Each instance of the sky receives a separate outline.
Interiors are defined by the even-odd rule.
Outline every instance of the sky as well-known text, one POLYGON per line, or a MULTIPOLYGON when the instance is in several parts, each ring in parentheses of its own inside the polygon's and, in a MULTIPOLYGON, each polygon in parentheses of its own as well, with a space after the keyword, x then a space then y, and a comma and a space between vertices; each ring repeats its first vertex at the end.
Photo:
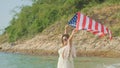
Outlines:
POLYGON ((13 10, 17 11, 15 12, 20 12, 19 6, 20 7, 24 5, 32 5, 32 2, 29 0, 0 0, 0 34, 2 34, 2 33, 6 27, 10 25, 10 20, 13 18, 14 14, 13 10), (1 31, 1 29, 2 29, 2 30, 1 31))

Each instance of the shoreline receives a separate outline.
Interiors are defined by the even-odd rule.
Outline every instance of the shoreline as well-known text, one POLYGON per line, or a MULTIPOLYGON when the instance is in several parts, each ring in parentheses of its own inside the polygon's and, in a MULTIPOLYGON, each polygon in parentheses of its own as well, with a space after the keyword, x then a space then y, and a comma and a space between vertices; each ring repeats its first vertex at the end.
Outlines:
MULTIPOLYGON (((8 43, 4 43, 0 45, 1 49, 0 47, 0 52, 16 53, 25 54, 33 55, 44 56, 50 56, 48 55, 53 56, 51 55, 55 56, 58 56, 58 49, 59 49, 61 45, 61 41, 60 40, 61 36, 57 37, 56 36, 57 40, 55 39, 51 40, 49 39, 53 39, 48 36, 44 35, 42 35, 38 36, 40 35, 37 36, 33 38, 22 42, 20 41, 15 42, 14 45, 11 45, 11 44, 7 42, 8 43)), ((76 49, 77 57, 85 56, 86 57, 101 57, 116 58, 120 58, 120 40, 119 36, 118 38, 113 38, 113 40, 109 41, 110 40, 104 41, 104 39, 100 39, 96 40, 96 38, 88 39, 84 39, 84 36, 82 40, 80 39, 75 41, 73 44, 74 45, 76 49)), ((74 39, 78 39, 77 35, 74 39)))
MULTIPOLYGON (((10 49, 2 50, 1 48, 0 52, 11 53, 16 53, 21 54, 30 55, 43 56, 59 56, 57 52, 58 51, 45 50, 40 49, 42 50, 39 49, 20 49, 22 50, 18 49, 10 49)), ((77 57, 96 57, 109 58, 120 58, 120 53, 113 51, 77 51, 76 54, 77 52, 77 57)))

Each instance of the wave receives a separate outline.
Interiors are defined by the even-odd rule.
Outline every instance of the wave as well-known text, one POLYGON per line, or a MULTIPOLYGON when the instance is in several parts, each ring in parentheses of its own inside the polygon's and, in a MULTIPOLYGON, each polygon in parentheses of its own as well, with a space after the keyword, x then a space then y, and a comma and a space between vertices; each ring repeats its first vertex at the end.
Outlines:
POLYGON ((107 65, 103 64, 103 68, 120 68, 120 63, 115 63, 117 64, 113 64, 107 65))

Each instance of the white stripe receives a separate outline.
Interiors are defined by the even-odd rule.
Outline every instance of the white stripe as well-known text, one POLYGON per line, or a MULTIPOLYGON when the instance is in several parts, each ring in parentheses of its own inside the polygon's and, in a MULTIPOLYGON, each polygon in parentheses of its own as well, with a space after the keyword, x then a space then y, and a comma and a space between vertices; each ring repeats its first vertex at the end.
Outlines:
POLYGON ((107 34, 107 31, 105 25, 104 28, 104 33, 107 34))
POLYGON ((101 32, 101 25, 102 24, 98 23, 98 31, 101 32))
POLYGON ((86 16, 86 22, 85 29, 88 29, 89 23, 89 17, 86 16))
POLYGON ((79 28, 80 31, 82 29, 82 25, 84 16, 82 13, 80 16, 79 28))
POLYGON ((92 20, 92 30, 95 31, 95 20, 92 20))

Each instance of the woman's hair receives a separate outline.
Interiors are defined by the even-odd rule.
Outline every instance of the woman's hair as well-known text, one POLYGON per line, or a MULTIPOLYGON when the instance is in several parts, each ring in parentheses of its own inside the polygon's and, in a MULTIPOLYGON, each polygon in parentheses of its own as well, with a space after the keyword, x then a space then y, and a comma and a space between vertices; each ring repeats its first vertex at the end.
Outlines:
POLYGON ((62 37, 62 45, 64 42, 63 38, 66 37, 68 39, 69 38, 69 34, 63 34, 62 37))

